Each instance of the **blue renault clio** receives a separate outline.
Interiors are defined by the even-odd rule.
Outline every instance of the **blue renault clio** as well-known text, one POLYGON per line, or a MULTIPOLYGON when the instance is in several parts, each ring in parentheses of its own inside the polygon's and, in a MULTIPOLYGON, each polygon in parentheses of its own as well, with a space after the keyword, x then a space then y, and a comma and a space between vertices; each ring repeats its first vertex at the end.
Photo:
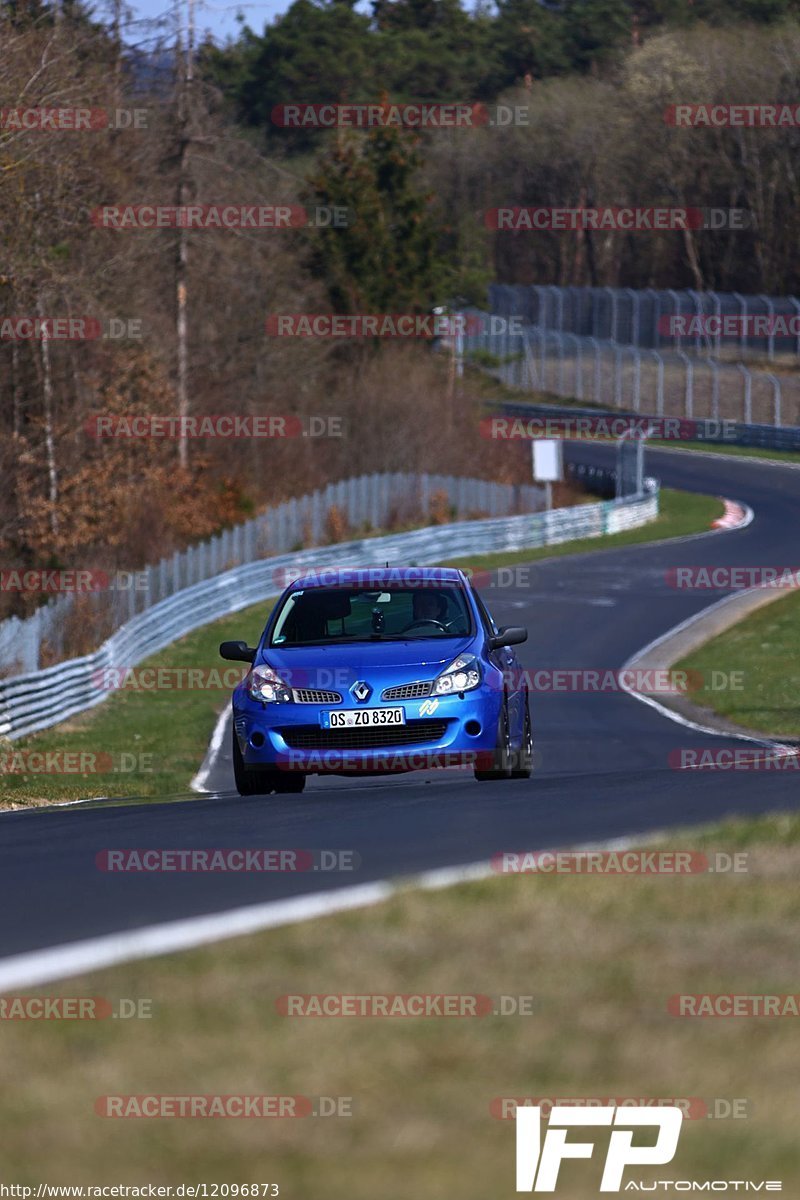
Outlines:
POLYGON ((220 656, 252 665, 233 695, 233 761, 236 786, 241 795, 302 791, 309 773, 382 774, 438 767, 466 767, 481 781, 531 776, 533 740, 526 680, 512 647, 527 640, 527 630, 518 627, 498 628, 464 572, 450 568, 390 567, 319 571, 294 580, 277 601, 256 649, 236 640, 221 643, 220 656))

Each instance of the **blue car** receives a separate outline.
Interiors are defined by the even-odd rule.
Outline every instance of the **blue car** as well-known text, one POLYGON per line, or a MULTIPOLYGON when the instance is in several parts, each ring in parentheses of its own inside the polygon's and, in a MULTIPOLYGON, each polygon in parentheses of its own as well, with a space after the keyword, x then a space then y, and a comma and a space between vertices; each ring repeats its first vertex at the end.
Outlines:
POLYGON ((525 628, 498 628, 464 573, 454 568, 384 568, 321 571, 298 578, 280 595, 255 650, 240 641, 226 641, 219 646, 222 658, 252 664, 233 696, 233 761, 236 786, 241 795, 302 791, 308 773, 382 774, 435 767, 466 766, 479 781, 530 777, 532 765, 533 739, 526 680, 512 647, 528 639, 525 628))

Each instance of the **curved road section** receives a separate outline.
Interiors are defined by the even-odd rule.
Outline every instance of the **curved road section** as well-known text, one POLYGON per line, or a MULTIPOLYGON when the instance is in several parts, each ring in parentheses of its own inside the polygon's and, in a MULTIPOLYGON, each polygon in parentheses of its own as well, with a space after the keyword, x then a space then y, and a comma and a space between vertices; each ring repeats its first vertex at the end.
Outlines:
MULTIPOLYGON (((302 797, 238 798, 232 787, 227 738, 209 776, 207 797, 9 813, 2 817, 0 855, 0 985, 13 956, 207 915, 485 860, 497 852, 602 842, 735 815, 798 807, 796 772, 674 769, 675 753, 683 747, 742 748, 736 738, 690 730, 622 691, 562 691, 557 687, 533 696, 538 768, 531 780, 478 784, 464 771, 421 773, 385 779, 312 779, 302 797), (99 869, 98 854, 118 849, 290 849, 351 852, 355 870, 117 873, 99 869)), ((647 451, 647 470, 668 486, 730 498, 750 505, 756 517, 748 527, 647 546, 595 552, 537 563, 516 574, 513 586, 487 586, 482 591, 500 624, 527 624, 531 635, 520 656, 528 671, 615 671, 645 645, 728 593, 677 589, 667 583, 667 571, 678 566, 784 566, 792 564, 800 489, 800 470, 730 458, 647 451)), ((578 461, 609 463, 610 447, 572 445, 568 455, 578 461)))

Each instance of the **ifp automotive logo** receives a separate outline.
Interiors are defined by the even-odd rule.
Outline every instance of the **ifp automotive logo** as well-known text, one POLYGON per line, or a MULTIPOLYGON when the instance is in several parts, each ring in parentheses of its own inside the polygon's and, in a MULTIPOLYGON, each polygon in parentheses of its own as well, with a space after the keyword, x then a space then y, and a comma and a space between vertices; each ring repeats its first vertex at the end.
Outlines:
POLYGON ((518 1108, 516 1115, 516 1192, 554 1192, 562 1159, 592 1158, 594 1147, 591 1142, 567 1142, 567 1130, 573 1126, 613 1126, 599 1190, 604 1193, 621 1191, 624 1169, 632 1165, 661 1165, 671 1162, 677 1149, 683 1115, 681 1108, 674 1106, 640 1110, 615 1106, 584 1108, 559 1105, 552 1107, 543 1145, 541 1135, 541 1111, 540 1107, 518 1108), (634 1130, 644 1126, 658 1127, 658 1134, 654 1145, 633 1146, 634 1130))
POLYGON ((642 1108, 614 1105, 575 1107, 571 1105, 552 1105, 547 1130, 542 1141, 541 1129, 542 1107, 534 1106, 516 1108, 516 1192, 555 1192, 562 1162, 567 1159, 588 1159, 593 1157, 594 1145, 588 1141, 567 1142, 570 1127, 612 1127, 599 1188, 600 1192, 673 1190, 682 1191, 782 1191, 782 1180, 662 1180, 652 1183, 629 1179, 623 1184, 623 1176, 627 1167, 664 1165, 673 1161, 676 1153, 684 1114, 682 1108, 676 1105, 642 1108), (657 1128, 657 1137, 646 1144, 633 1144, 636 1131, 649 1126, 657 1128))

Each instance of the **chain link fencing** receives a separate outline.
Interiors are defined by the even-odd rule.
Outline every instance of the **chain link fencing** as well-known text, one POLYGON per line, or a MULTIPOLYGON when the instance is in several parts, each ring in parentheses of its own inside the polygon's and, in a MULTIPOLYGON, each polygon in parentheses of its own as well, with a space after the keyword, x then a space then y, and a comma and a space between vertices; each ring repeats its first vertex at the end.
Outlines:
MULTIPOLYGON (((800 426, 800 373, 781 375, 678 351, 649 349, 569 332, 560 332, 511 320, 521 313, 486 313, 465 309, 466 332, 456 338, 458 358, 484 366, 510 387, 587 402, 599 406, 653 415, 698 420, 729 421, 774 429, 800 426)), ((791 445, 761 436, 741 444, 774 445, 795 450, 800 432, 791 445)))
POLYGON ((491 311, 504 315, 519 315, 545 331, 629 345, 644 349, 682 351, 689 354, 719 358, 765 357, 771 361, 782 356, 800 356, 800 299, 793 296, 775 297, 711 291, 612 288, 561 287, 554 285, 493 285, 489 290, 491 311), (692 332, 667 333, 672 318, 686 318, 673 327, 692 332))

